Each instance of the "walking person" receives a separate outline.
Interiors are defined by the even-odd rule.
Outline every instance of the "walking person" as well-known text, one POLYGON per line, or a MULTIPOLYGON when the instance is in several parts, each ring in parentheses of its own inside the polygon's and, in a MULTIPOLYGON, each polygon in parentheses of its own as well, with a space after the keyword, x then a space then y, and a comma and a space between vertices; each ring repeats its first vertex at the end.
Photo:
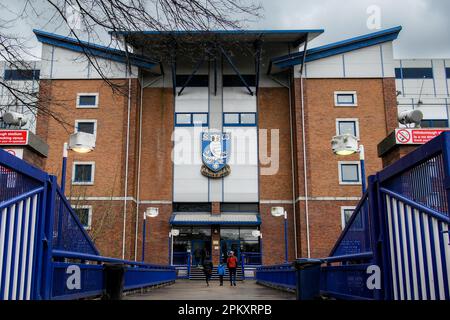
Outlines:
POLYGON ((207 286, 209 287, 209 281, 211 280, 213 268, 213 264, 210 258, 206 256, 203 265, 203 271, 204 273, 207 286))
POLYGON ((217 270, 219 277, 220 282, 220 286, 223 286, 223 280, 225 273, 225 266, 221 261, 220 264, 218 266, 217 270))
POLYGON ((233 286, 233 285, 236 286, 236 274, 237 266, 238 262, 236 256, 235 256, 233 251, 230 251, 229 256, 227 260, 227 266, 229 271, 230 281, 230 285, 233 286))

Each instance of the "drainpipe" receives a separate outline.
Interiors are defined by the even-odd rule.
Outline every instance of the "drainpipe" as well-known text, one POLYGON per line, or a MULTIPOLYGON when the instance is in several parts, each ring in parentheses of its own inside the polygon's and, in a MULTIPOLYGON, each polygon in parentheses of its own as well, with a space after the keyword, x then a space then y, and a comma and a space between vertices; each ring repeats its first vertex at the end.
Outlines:
POLYGON ((138 157, 138 163, 137 186, 136 205, 136 209, 135 240, 135 246, 134 250, 135 254, 134 260, 137 261, 137 253, 138 239, 139 217, 140 192, 140 183, 141 161, 142 138, 142 122, 143 96, 144 82, 144 78, 142 74, 140 83, 141 85, 140 99, 139 130, 139 134, 138 157))
POLYGON ((306 62, 307 53, 308 45, 308 34, 305 41, 304 52, 300 71, 301 93, 301 103, 302 125, 302 133, 303 155, 304 179, 305 201, 305 214, 306 222, 307 244, 307 250, 308 258, 311 258, 310 235, 309 216, 309 194, 308 189, 307 168, 306 143, 305 120, 305 109, 304 105, 305 101, 304 96, 304 70, 306 62))
POLYGON ((296 199, 295 176, 295 168, 294 145, 294 137, 292 107, 292 90, 293 76, 292 69, 290 69, 289 76, 289 84, 288 88, 289 92, 289 104, 290 126, 290 133, 291 155, 291 162, 292 194, 293 200, 292 202, 293 206, 294 228, 294 235, 295 259, 298 259, 298 246, 297 231, 296 208, 296 199))
POLYGON ((126 228, 127 208, 128 186, 128 181, 129 159, 129 151, 130 129, 130 123, 131 101, 131 77, 129 77, 128 86, 128 101, 127 124, 127 128, 126 151, 125 172, 125 176, 124 199, 123 222, 123 235, 122 244, 123 242, 122 251, 122 259, 125 260, 126 234, 126 228))

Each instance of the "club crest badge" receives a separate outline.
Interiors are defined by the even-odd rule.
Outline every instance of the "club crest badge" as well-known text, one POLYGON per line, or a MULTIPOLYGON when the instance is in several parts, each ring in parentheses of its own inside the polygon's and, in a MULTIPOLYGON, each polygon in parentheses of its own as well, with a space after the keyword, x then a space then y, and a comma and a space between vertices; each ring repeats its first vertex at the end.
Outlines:
POLYGON ((202 132, 202 156, 203 164, 201 172, 204 176, 211 178, 220 178, 228 176, 231 172, 230 166, 227 163, 230 153, 230 149, 231 137, 229 133, 216 133, 202 132))

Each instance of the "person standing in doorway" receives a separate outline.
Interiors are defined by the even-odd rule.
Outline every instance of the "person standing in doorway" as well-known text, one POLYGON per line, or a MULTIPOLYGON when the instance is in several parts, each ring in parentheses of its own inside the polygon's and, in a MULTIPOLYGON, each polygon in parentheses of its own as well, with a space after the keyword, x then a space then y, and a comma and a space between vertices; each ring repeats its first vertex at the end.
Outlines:
POLYGON ((238 262, 236 256, 235 256, 233 251, 230 251, 227 261, 227 266, 229 271, 230 281, 230 285, 232 286, 236 286, 236 274, 237 266, 238 262))
POLYGON ((219 276, 220 282, 220 286, 223 286, 223 280, 225 273, 225 266, 221 261, 220 264, 219 263, 217 271, 219 276))
POLYGON ((207 286, 209 287, 209 281, 211 280, 213 268, 213 264, 210 258, 206 256, 203 265, 203 271, 204 273, 207 286))

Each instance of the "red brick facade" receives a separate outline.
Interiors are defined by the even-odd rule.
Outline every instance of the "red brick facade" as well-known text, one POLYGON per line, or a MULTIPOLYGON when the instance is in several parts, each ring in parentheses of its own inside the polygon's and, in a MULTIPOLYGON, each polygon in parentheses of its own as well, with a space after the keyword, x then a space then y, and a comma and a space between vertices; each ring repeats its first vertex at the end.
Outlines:
MULTIPOLYGON (((147 219, 147 234, 145 246, 145 262, 166 264, 169 260, 169 238, 173 191, 172 142, 174 103, 172 88, 147 88, 143 90, 142 109, 140 103, 140 84, 135 78, 131 83, 130 113, 128 114, 128 97, 114 92, 105 82, 98 80, 57 80, 41 82, 41 92, 53 97, 52 110, 57 111, 66 122, 65 127, 54 119, 40 114, 38 122, 38 135, 48 143, 50 148, 45 170, 60 177, 62 146, 72 131, 76 119, 97 119, 97 146, 94 152, 84 155, 69 153, 66 190, 74 205, 93 205, 93 215, 91 234, 102 255, 122 257, 123 229, 125 225, 125 258, 141 260, 143 213, 149 207, 158 207, 159 217, 147 219), (72 165, 74 161, 95 161, 95 183, 91 186, 71 186, 72 165), (76 95, 81 92, 99 92, 99 106, 95 109, 76 109, 76 95), (128 147, 128 176, 126 172, 126 159, 128 147), (126 175, 128 185, 125 199, 125 179, 126 175), (129 131, 127 125, 129 115, 129 131)), ((367 176, 383 168, 377 153, 377 145, 395 126, 395 79, 307 79, 304 83, 304 97, 306 160, 307 170, 309 245, 312 258, 327 256, 342 230, 341 221, 341 207, 356 206, 361 193, 361 186, 344 186, 339 184, 338 161, 358 161, 357 155, 341 159, 332 154, 330 142, 336 131, 336 118, 358 118, 361 142, 366 148, 367 176), (358 107, 335 107, 334 91, 357 91, 358 107)), ((279 130, 279 169, 275 175, 260 175, 259 179, 263 264, 274 264, 284 262, 284 219, 271 217, 271 207, 284 207, 288 214, 289 260, 308 255, 305 182, 300 79, 293 81, 292 97, 287 88, 260 88, 258 99, 258 129, 279 130), (291 141, 291 115, 294 134, 291 141), (295 250, 295 234, 297 238, 297 254, 295 250)), ((114 81, 128 92, 128 80, 114 81)), ((219 204, 213 204, 213 213, 220 213, 219 204)), ((212 241, 220 239, 213 234, 212 241)))

